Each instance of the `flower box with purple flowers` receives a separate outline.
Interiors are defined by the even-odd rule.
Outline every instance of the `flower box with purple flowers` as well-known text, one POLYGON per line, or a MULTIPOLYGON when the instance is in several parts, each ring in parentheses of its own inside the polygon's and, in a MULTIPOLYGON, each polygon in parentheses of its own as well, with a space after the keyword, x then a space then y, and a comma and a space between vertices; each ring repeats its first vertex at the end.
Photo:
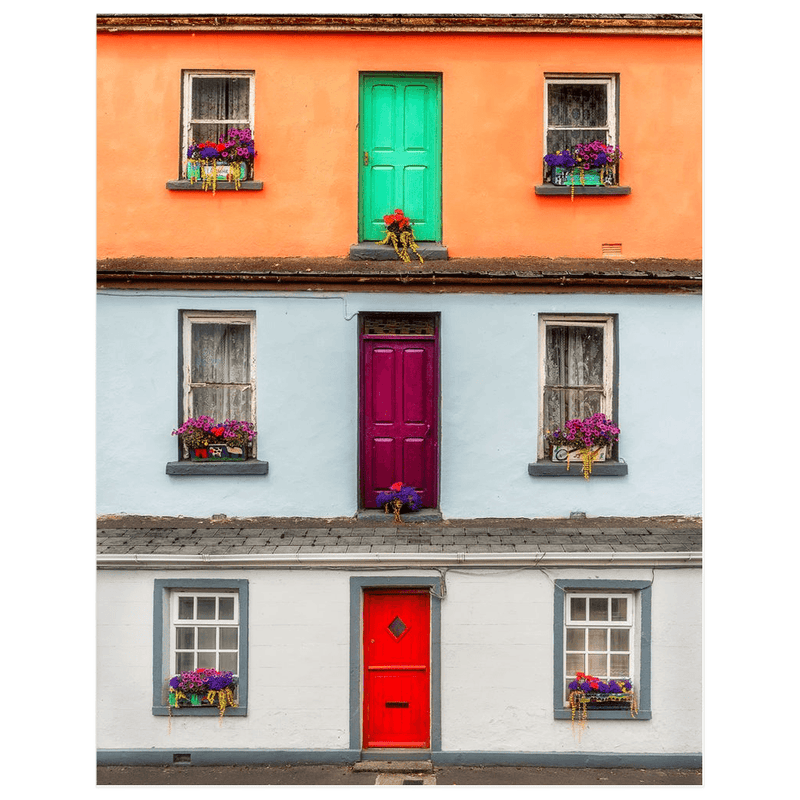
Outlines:
POLYGON ((222 716, 227 707, 233 707, 237 705, 235 694, 235 689, 238 684, 237 677, 231 672, 224 672, 213 669, 199 668, 193 671, 183 672, 172 677, 169 683, 169 692, 168 703, 170 708, 195 707, 218 707, 222 716))
POLYGON ((620 428, 602 413, 597 413, 584 419, 576 418, 568 420, 563 427, 545 433, 545 442, 550 448, 551 460, 567 464, 567 470, 572 462, 583 462, 583 476, 588 480, 592 470, 592 464, 596 461, 605 461, 610 447, 619 440, 620 428))
POLYGON ((623 155, 617 147, 596 140, 589 143, 583 143, 544 155, 544 162, 550 169, 550 180, 554 185, 565 186, 593 186, 614 185, 616 181, 616 166, 623 155))

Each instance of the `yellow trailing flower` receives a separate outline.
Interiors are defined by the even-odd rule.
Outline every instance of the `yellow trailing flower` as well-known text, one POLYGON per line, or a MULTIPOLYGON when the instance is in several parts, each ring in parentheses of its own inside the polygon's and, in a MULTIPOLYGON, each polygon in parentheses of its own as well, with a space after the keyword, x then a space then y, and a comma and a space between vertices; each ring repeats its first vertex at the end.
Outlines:
POLYGON ((392 244, 395 251, 403 262, 409 263, 411 259, 408 251, 412 251, 422 264, 423 259, 417 248, 415 237, 409 219, 404 216, 402 209, 396 209, 394 215, 384 215, 384 222, 387 228, 387 232, 380 244, 392 244))

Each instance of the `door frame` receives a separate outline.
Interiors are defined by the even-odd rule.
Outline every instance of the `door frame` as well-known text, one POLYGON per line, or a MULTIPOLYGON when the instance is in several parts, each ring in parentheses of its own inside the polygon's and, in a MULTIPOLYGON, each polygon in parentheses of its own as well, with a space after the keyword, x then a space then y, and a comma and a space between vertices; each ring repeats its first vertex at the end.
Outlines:
MULTIPOLYGON (((350 576, 350 749, 363 751, 363 720, 362 716, 364 679, 363 650, 363 631, 364 589, 379 589, 428 588, 430 593, 430 750, 420 749, 392 749, 392 760, 399 760, 404 758, 419 759, 421 754, 432 751, 441 751, 441 600, 443 593, 443 577, 350 576)), ((386 750, 367 749, 364 753, 386 753, 386 750)))
MULTIPOLYGON (((364 333, 365 321, 369 318, 399 319, 408 318, 419 320, 430 320, 433 325, 434 360, 433 373, 434 385, 432 389, 435 394, 436 423, 435 430, 429 435, 435 435, 434 489, 437 504, 431 508, 439 509, 441 505, 440 489, 441 483, 441 380, 440 312, 378 312, 360 311, 358 315, 357 335, 358 339, 357 348, 358 412, 357 429, 357 507, 360 511, 368 508, 365 503, 364 478, 362 474, 364 435, 363 428, 365 422, 364 351, 364 340, 371 338, 382 338, 381 334, 371 335, 364 333)), ((386 338, 411 339, 412 337, 386 335, 386 338)))
MULTIPOLYGON (((363 70, 358 73, 358 105, 357 216, 357 236, 359 242, 374 241, 366 238, 366 227, 363 213, 364 187, 364 178, 363 161, 365 129, 363 122, 365 114, 365 85, 368 78, 379 76, 389 78, 418 77, 436 80, 438 91, 438 114, 436 130, 436 174, 435 179, 438 183, 438 207, 436 211, 438 222, 437 229, 433 239, 423 241, 441 242, 443 238, 443 116, 444 112, 443 93, 443 72, 383 70, 363 70)), ((395 209, 387 209, 386 213, 390 214, 395 209)))

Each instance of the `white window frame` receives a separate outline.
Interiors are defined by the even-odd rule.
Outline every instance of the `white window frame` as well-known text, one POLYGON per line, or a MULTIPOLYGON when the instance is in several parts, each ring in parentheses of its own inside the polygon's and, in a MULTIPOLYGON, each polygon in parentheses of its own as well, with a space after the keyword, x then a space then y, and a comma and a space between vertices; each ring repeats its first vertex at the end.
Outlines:
POLYGON ((197 660, 199 652, 214 652, 215 668, 222 671, 218 660, 221 653, 237 652, 237 668, 235 672, 238 676, 241 657, 241 639, 239 601, 238 591, 172 591, 170 597, 170 620, 169 643, 170 675, 178 675, 177 661, 179 649, 177 645, 177 628, 195 628, 195 645, 191 650, 182 648, 180 652, 194 652, 194 670, 198 667, 197 660), (201 620, 196 618, 189 620, 179 618, 179 600, 186 597, 193 598, 195 610, 198 598, 215 598, 218 618, 211 620, 201 620), (237 627, 237 645, 235 650, 220 647, 219 633, 216 637, 216 644, 214 649, 199 647, 198 628, 237 627), (219 619, 218 615, 219 601, 221 597, 234 599, 233 619, 219 619))
POLYGON ((546 73, 544 83, 543 116, 543 153, 548 154, 548 131, 553 130, 605 130, 607 138, 606 144, 613 146, 618 146, 618 106, 617 102, 618 90, 618 76, 610 73, 592 74, 546 73), (559 126, 551 125, 549 117, 549 105, 548 98, 550 86, 562 84, 581 85, 602 85, 606 86, 607 106, 607 118, 605 126, 595 125, 590 127, 572 126, 559 126))
POLYGON ((640 634, 637 628, 637 616, 636 609, 637 593, 617 591, 567 591, 564 595, 564 626, 562 659, 563 691, 563 707, 569 707, 569 693, 567 689, 568 683, 575 678, 575 674, 567 670, 567 654, 577 652, 592 652, 596 654, 604 653, 609 662, 611 652, 626 653, 629 659, 627 676, 610 676, 608 671, 595 673, 589 666, 587 657, 584 672, 605 681, 611 679, 622 680, 626 679, 631 680, 635 692, 637 687, 637 651, 636 647, 640 634), (588 619, 589 600, 603 598, 608 602, 613 599, 626 598, 626 619, 595 621, 588 619), (589 629, 606 629, 606 649, 590 651, 587 636, 585 651, 568 651, 568 630, 589 629), (611 651, 610 634, 611 629, 628 629, 628 650, 611 651), (571 619, 572 608, 572 599, 586 599, 587 620, 571 619))
POLYGON ((538 444, 538 459, 542 460, 546 457, 544 436, 545 402, 546 391, 549 386, 546 382, 547 342, 547 330, 548 326, 585 327, 597 327, 603 330, 603 381, 601 385, 587 384, 587 388, 598 389, 601 393, 601 413, 605 414, 608 418, 612 418, 614 405, 615 345, 614 339, 615 331, 615 317, 611 315, 572 315, 540 314, 539 319, 539 379, 540 391, 539 395, 538 444))
POLYGON ((255 71, 197 70, 183 70, 182 77, 182 124, 181 147, 181 176, 186 177, 188 147, 192 144, 190 140, 190 130, 192 124, 227 124, 248 127, 254 132, 255 118, 255 71), (195 119, 191 118, 193 83, 196 78, 240 78, 249 80, 249 118, 227 119, 195 119))
MULTIPOLYGON (((238 384, 219 384, 223 386, 228 385, 246 387, 250 394, 250 421, 255 427, 256 421, 257 398, 256 385, 256 316, 254 311, 186 311, 182 311, 182 373, 181 377, 183 422, 188 418, 197 416, 192 399, 192 390, 209 385, 204 383, 192 382, 191 378, 192 352, 192 324, 219 324, 248 325, 250 335, 249 382, 238 384)), ((255 439, 251 445, 253 458, 256 456, 257 441, 255 439)))

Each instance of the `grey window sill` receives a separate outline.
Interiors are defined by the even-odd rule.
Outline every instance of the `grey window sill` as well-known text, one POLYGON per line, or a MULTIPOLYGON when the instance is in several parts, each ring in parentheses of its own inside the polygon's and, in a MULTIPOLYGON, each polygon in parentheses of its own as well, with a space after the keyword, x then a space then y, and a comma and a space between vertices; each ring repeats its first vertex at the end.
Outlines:
MULTIPOLYGON (((633 721, 648 720, 652 719, 652 712, 648 709, 639 709, 636 716, 632 716, 629 710, 618 709, 612 710, 602 710, 588 709, 586 718, 589 720, 624 720, 633 721)), ((572 718, 571 709, 554 709, 554 719, 571 720, 572 718)))
MULTIPOLYGON (((210 706, 202 707, 189 707, 171 708, 167 705, 162 706, 152 706, 152 714, 155 716, 214 716, 219 717, 220 713, 219 708, 210 706)), ((246 706, 227 707, 224 712, 224 716, 247 716, 247 706, 246 706)))
MULTIPOLYGON (((171 180, 166 183, 166 188, 171 191, 204 191, 202 181, 191 182, 187 179, 171 180)), ((240 182, 238 191, 263 191, 263 182, 250 180, 240 182)), ((234 181, 218 180, 216 184, 216 191, 237 191, 234 181)))
POLYGON ((608 186, 559 186, 548 183, 535 186, 535 194, 546 196, 594 195, 627 195, 631 194, 631 187, 618 185, 608 186))
POLYGON ((166 466, 166 474, 176 476, 234 475, 238 476, 251 475, 268 475, 268 462, 255 459, 249 459, 244 461, 214 462, 197 462, 187 460, 168 462, 166 466))
MULTIPOLYGON (((583 479, 583 465, 579 462, 572 462, 568 471, 566 464, 549 461, 539 461, 528 464, 528 474, 534 477, 577 478, 583 479)), ((591 477, 613 477, 626 476, 628 472, 628 465, 624 460, 615 461, 595 462, 592 466, 591 477)))

